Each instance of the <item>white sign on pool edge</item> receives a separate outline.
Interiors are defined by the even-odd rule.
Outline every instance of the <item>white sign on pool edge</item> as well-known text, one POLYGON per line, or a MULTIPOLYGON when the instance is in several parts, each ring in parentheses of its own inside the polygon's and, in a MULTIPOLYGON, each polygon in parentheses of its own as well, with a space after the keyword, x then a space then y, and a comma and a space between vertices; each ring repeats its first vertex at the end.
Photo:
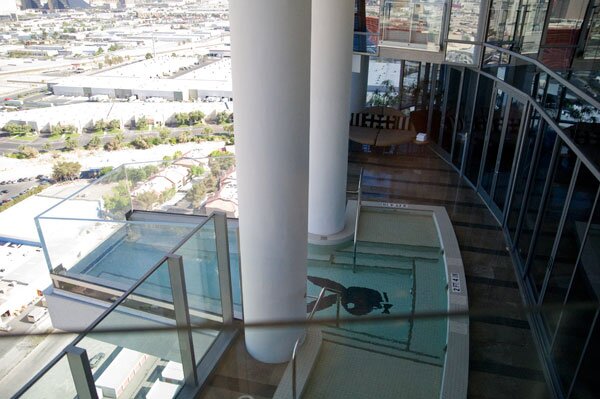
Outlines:
POLYGON ((451 273, 451 282, 452 292, 456 293, 460 293, 461 291, 460 281, 459 274, 457 273, 451 273))
POLYGON ((382 203, 382 205, 386 207, 397 208, 407 208, 408 206, 407 204, 391 203, 382 203))

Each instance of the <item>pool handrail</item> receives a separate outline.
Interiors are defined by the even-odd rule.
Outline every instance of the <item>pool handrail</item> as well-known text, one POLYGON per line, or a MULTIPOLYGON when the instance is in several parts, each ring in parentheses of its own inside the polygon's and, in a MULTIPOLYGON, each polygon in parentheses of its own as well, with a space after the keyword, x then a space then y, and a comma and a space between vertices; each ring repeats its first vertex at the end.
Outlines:
MULTIPOLYGON (((310 321, 313 317, 317 309, 320 302, 324 295, 327 291, 332 292, 336 297, 336 327, 339 328, 339 321, 341 301, 341 293, 333 288, 323 287, 320 292, 315 301, 310 313, 307 318, 307 321, 310 321)), ((302 334, 296 341, 294 345, 292 353, 292 357, 290 361, 292 364, 292 399, 297 399, 296 377, 297 373, 297 368, 296 361, 298 348, 305 337, 305 334, 302 334)), ((308 295, 307 295, 307 297, 313 297, 308 295)))
POLYGON ((359 179, 357 191, 357 208, 355 217, 355 221, 353 243, 353 267, 352 272, 355 273, 356 263, 357 249, 357 245, 358 227, 360 215, 362 194, 362 180, 363 176, 364 168, 361 168, 359 176, 359 179))

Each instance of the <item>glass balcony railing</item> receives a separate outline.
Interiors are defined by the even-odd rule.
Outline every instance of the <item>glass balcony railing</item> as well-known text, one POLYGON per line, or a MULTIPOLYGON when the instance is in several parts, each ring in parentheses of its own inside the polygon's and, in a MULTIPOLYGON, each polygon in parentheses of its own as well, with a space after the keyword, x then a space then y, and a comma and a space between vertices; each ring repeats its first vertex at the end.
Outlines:
POLYGON ((217 238, 215 231, 226 232, 226 218, 221 214, 209 218, 190 232, 175 248, 156 262, 123 295, 114 298, 114 302, 92 326, 79 336, 28 385, 18 393, 18 397, 72 398, 77 397, 96 397, 85 394, 93 391, 99 397, 152 397, 151 391, 169 392, 172 398, 184 385, 193 386, 197 384, 197 368, 223 329, 223 323, 233 319, 232 299, 228 259, 213 259, 220 246, 217 241, 225 239, 222 234, 217 238), (192 323, 200 328, 193 330, 189 328, 192 323), (225 292, 221 292, 221 287, 227 287, 225 292))
POLYGON ((600 102, 584 91, 576 87, 558 74, 550 70, 538 61, 493 45, 485 44, 486 49, 482 71, 486 72, 505 82, 533 99, 555 122, 571 139, 578 148, 596 167, 600 169, 600 156, 596 150, 599 140, 597 132, 597 127, 600 122, 600 102))
MULTIPOLYGON (((111 303, 122 293, 126 291, 148 271, 150 267, 167 254, 192 232, 199 222, 204 221, 209 213, 219 211, 233 218, 227 236, 232 278, 234 282, 234 300, 237 312, 241 313, 241 296, 239 286, 239 257, 237 239, 237 190, 235 180, 235 159, 231 156, 192 159, 188 158, 174 160, 128 164, 119 167, 82 189, 70 195, 36 218, 38 232, 48 267, 55 288, 111 303), (178 214, 194 216, 176 219, 178 214)), ((178 251, 197 254, 187 262, 216 264, 215 229, 212 225, 197 233, 194 240, 187 243, 178 251)), ((206 271, 198 277, 212 287, 216 276, 206 271)))
POLYGON ((437 2, 399 1, 383 1, 380 22, 381 38, 380 45, 386 47, 391 47, 412 48, 436 52, 440 51, 441 34, 446 12, 446 5, 443 1, 437 2))

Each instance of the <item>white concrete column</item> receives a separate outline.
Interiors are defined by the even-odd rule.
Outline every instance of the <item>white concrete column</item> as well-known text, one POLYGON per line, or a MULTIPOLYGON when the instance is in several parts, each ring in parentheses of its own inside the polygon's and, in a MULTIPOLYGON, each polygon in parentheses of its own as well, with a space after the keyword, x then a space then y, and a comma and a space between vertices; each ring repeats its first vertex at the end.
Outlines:
POLYGON ((351 96, 350 112, 355 113, 362 111, 366 105, 366 99, 368 84, 368 80, 369 56, 355 54, 357 55, 353 55, 352 64, 352 73, 351 96))
MULTIPOLYGON (((241 266, 244 318, 247 323, 291 320, 300 320, 306 317, 306 272, 307 249, 310 58, 310 0, 230 0, 230 13, 233 87, 235 110, 235 131, 239 205, 241 266)), ((252 356, 263 362, 276 363, 290 360, 295 340, 302 334, 302 327, 280 329, 247 329, 245 335, 247 349, 252 356)))
POLYGON ((340 232, 344 227, 345 216, 349 118, 350 92, 352 69, 352 60, 354 0, 314 0, 312 4, 312 16, 310 130, 310 173, 309 196, 309 232, 318 235, 328 235, 340 232))

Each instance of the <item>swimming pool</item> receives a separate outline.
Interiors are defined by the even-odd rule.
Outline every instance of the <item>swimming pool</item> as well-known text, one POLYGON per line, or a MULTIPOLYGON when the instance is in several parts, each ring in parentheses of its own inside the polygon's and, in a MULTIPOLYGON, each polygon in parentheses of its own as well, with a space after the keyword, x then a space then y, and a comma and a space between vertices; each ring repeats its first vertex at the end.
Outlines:
MULTIPOLYGON (((444 214, 449 224, 445 210, 414 206, 401 208, 394 204, 378 204, 372 207, 367 206, 361 211, 357 247, 356 266, 353 272, 353 243, 332 248, 329 253, 322 247, 311 247, 308 269, 309 281, 307 288, 309 296, 316 296, 323 286, 342 292, 342 306, 340 317, 355 320, 369 316, 382 316, 384 321, 364 323, 341 323, 340 327, 330 326, 323 327, 321 350, 303 394, 304 398, 334 398, 357 397, 397 398, 400 391, 410 398, 439 398, 451 392, 466 396, 466 381, 449 381, 447 368, 449 338, 455 336, 449 330, 449 320, 445 317, 426 319, 421 318, 385 321, 386 316, 419 314, 425 312, 447 312, 452 302, 448 292, 447 243, 455 238, 447 225, 440 228, 439 220, 444 214), (447 239, 442 232, 453 236, 447 239)), ((336 307, 334 294, 318 307, 314 317, 335 318, 336 307)), ((457 365, 463 369, 458 374, 465 375, 468 370, 465 365, 457 365)))

